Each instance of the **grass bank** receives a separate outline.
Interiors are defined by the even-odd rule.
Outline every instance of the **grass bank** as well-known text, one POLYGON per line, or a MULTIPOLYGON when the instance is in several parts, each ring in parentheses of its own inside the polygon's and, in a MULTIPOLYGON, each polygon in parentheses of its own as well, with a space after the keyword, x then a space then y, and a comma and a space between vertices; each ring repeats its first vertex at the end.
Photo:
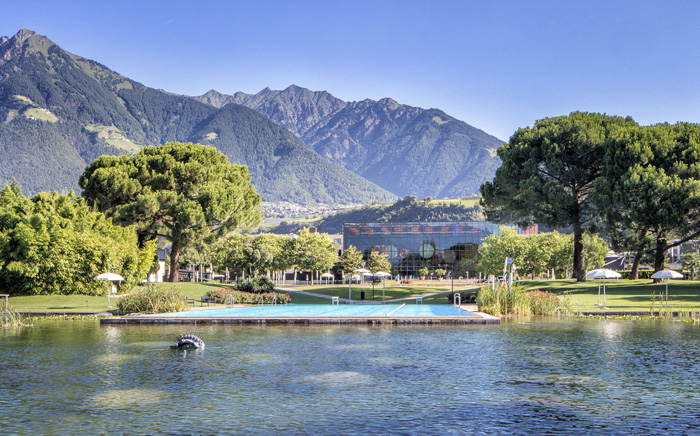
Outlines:
MULTIPOLYGON (((611 311, 643 311, 658 310, 662 307, 661 296, 666 294, 666 285, 662 283, 654 283, 650 280, 620 280, 605 280, 605 294, 606 306, 611 311)), ((520 283, 528 290, 540 289, 560 294, 567 294, 571 296, 572 303, 578 311, 601 311, 600 307, 596 303, 603 303, 603 296, 602 281, 592 280, 582 283, 578 283, 574 280, 527 280, 520 283), (600 297, 597 296, 600 284, 600 297)), ((680 310, 700 309, 700 281, 669 281, 669 306, 664 308, 669 311, 680 310)))

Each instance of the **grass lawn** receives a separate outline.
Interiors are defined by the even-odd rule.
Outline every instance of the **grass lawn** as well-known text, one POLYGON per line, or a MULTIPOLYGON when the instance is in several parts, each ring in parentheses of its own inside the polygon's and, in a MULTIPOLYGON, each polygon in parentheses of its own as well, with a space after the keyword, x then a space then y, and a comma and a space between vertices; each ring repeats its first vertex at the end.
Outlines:
MULTIPOLYGON (((652 309, 659 310, 663 304, 660 299, 663 293, 665 297, 666 287, 664 283, 653 284, 651 280, 606 280, 606 306, 612 311, 648 311, 652 309), (652 294, 657 299, 652 304, 652 294)), ((598 301, 598 280, 592 280, 582 283, 578 283, 574 280, 536 280, 520 282, 528 289, 539 289, 561 294, 568 293, 577 310, 584 311, 601 311, 600 307, 595 305, 598 301)), ((700 281, 669 280, 669 305, 666 309, 671 311, 676 310, 700 309, 700 281)), ((600 303, 603 303, 603 292, 601 287, 600 303)))
MULTIPOLYGON (((13 296, 9 298, 9 304, 16 312, 41 312, 72 313, 89 312, 93 313, 104 312, 116 312, 117 298, 110 298, 112 308, 108 308, 108 300, 106 296, 64 295, 36 295, 34 296, 13 296)), ((187 297, 199 301, 201 297, 205 295, 207 291, 232 286, 215 283, 161 283, 157 286, 169 288, 176 288, 184 292, 187 297)), ((292 303, 305 304, 325 303, 330 301, 322 298, 302 295, 291 294, 292 303)), ((4 304, 4 300, 0 299, 0 304, 4 304)))

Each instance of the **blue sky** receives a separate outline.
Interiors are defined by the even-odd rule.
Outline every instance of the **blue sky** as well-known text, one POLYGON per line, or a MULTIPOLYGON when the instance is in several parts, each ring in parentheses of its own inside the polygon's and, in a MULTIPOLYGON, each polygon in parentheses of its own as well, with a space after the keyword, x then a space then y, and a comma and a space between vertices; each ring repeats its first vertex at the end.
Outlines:
POLYGON ((506 141, 518 127, 531 126, 536 120, 579 110, 629 116, 643 124, 683 121, 700 122, 700 1, 527 1, 423 1, 265 0, 243 1, 25 1, 3 2, 0 20, 0 35, 11 36, 24 26, 45 35, 70 52, 93 59, 126 76, 148 86, 182 94, 198 95, 212 89, 229 94, 238 91, 254 93, 264 88, 283 89, 292 84, 318 91, 323 89, 346 101, 390 97, 401 103, 427 108, 436 107, 506 141))

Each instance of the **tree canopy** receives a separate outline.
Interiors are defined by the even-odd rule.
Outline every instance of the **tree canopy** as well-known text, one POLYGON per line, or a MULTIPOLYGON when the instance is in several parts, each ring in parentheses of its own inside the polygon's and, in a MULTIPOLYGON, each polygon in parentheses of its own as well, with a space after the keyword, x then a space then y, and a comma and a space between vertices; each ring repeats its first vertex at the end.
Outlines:
POLYGON ((614 240, 620 245, 624 244, 634 248, 638 259, 646 246, 652 246, 654 251, 654 269, 658 271, 663 269, 665 254, 668 249, 700 236, 700 126, 696 124, 680 123, 674 125, 662 124, 629 129, 607 144, 602 177, 597 181, 594 197, 597 206, 605 212, 605 218, 614 240))
POLYGON ((41 193, 30 199, 23 196, 15 186, 8 186, 0 192, 0 288, 12 294, 77 294, 100 295, 107 290, 103 282, 93 281, 94 277, 105 272, 118 273, 126 279, 121 286, 128 289, 145 279, 150 268, 154 262, 156 249, 155 241, 148 243, 139 251, 137 236, 133 228, 115 225, 103 214, 92 210, 83 199, 76 197, 72 192, 68 195, 41 193))
POLYGON ((621 131, 638 125, 631 119, 593 113, 575 112, 570 115, 540 120, 531 128, 519 128, 506 144, 497 149, 503 164, 497 171, 493 182, 488 182, 481 186, 482 202, 490 219, 496 221, 507 221, 535 222, 554 228, 573 227, 574 240, 573 261, 574 276, 580 281, 585 281, 585 257, 583 245, 583 234, 587 227, 594 221, 598 214, 589 197, 596 181, 601 174, 605 145, 621 131))
POLYGON ((162 237, 171 242, 170 281, 178 282, 179 256, 181 249, 196 240, 215 234, 222 234, 236 227, 259 224, 262 214, 257 208, 262 201, 251 183, 251 178, 245 166, 229 163, 228 159, 214 148, 197 144, 172 142, 158 147, 147 147, 134 156, 102 156, 86 168, 79 182, 83 191, 82 195, 93 205, 121 224, 133 224, 139 233, 147 239, 162 237))

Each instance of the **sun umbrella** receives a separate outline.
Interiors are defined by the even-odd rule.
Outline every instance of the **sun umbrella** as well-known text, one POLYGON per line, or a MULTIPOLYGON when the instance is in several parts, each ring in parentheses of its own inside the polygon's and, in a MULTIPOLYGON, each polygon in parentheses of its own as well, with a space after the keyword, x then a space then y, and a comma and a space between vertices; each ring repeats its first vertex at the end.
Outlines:
MULTIPOLYGON (((680 279, 684 278, 683 274, 677 272, 672 270, 662 270, 653 274, 650 278, 657 279, 680 279)), ((668 304, 668 282, 666 282, 666 304, 668 304)))
POLYGON ((374 275, 382 278, 383 286, 383 301, 385 301, 385 287, 386 277, 390 277, 392 275, 388 273, 380 271, 380 272, 375 273, 374 275))
MULTIPOLYGON (((94 276, 94 280, 99 281, 118 282, 125 281, 123 277, 115 273, 107 272, 108 273, 103 273, 95 277, 94 276)), ((110 289, 108 289, 108 308, 111 308, 110 301, 110 289)))
MULTIPOLYGON (((587 273, 587 278, 592 279, 597 279, 602 280, 603 286, 603 304, 602 309, 607 309, 606 304, 606 296, 605 279, 610 279, 614 278, 617 279, 621 277, 621 275, 615 271, 607 269, 595 269, 587 273)), ((599 286, 598 299, 598 303, 595 305, 600 305, 600 284, 599 286)))
POLYGON ((103 273, 95 277, 94 280, 99 281, 124 281, 123 277, 115 273, 107 272, 108 273, 103 273))
POLYGON ((320 276, 323 280, 323 278, 327 279, 331 279, 334 278, 334 275, 330 273, 324 273, 320 276))

